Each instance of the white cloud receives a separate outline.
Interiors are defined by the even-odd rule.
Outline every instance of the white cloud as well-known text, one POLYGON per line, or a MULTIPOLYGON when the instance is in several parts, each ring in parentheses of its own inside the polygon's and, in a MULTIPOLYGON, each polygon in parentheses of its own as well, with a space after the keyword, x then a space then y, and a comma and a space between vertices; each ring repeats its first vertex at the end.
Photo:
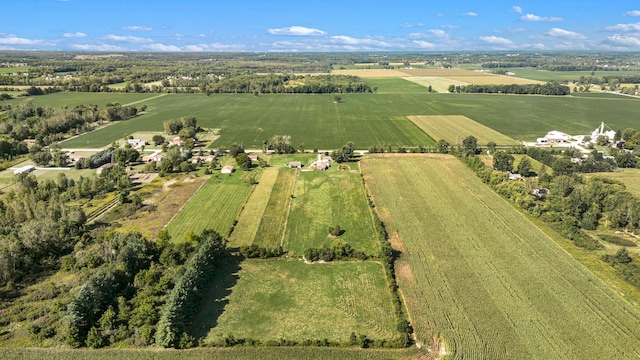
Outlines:
POLYGON ((105 36, 104 39, 120 42, 135 43, 151 43, 154 41, 153 40, 145 38, 138 37, 132 36, 125 36, 109 34, 110 35, 105 36))
POLYGON ((520 20, 524 21, 533 22, 554 22, 563 21, 563 19, 558 17, 543 17, 532 14, 527 14, 520 17, 520 20))
POLYGON ((640 22, 636 22, 638 23, 624 24, 619 24, 612 26, 605 27, 605 30, 612 31, 618 31, 627 32, 636 31, 640 31, 640 22))
POLYGON ((609 36, 608 39, 610 42, 620 46, 629 47, 640 47, 640 38, 632 36, 616 34, 615 35, 609 36))
POLYGON ((517 13, 521 14, 523 13, 523 9, 519 6, 512 6, 512 11, 516 12, 517 13))
POLYGON ((493 36, 485 36, 478 38, 482 41, 489 44, 500 45, 510 45, 508 46, 515 44, 510 40, 505 38, 492 35, 493 36))
POLYGON ((318 29, 310 28, 299 26, 293 26, 286 28, 280 28, 268 29, 268 33, 272 35, 300 36, 319 36, 326 35, 326 32, 318 29))
POLYGON ((86 37, 87 35, 86 33, 80 32, 76 32, 74 33, 64 33, 63 36, 67 38, 79 38, 86 37))
POLYGON ((183 50, 179 47, 174 45, 166 45, 159 43, 153 43, 155 44, 144 45, 143 48, 154 51, 163 52, 180 52, 183 50))
POLYGON ((137 31, 149 31, 154 30, 150 27, 146 26, 126 26, 121 28, 124 30, 137 31))
POLYGON ((452 29, 456 29, 460 27, 461 26, 456 25, 444 24, 446 25, 441 25, 442 28, 452 29))
POLYGON ((40 45, 45 44, 43 40, 30 39, 18 37, 14 35, 8 34, 10 35, 4 35, 0 37, 0 44, 7 45, 40 45))
POLYGON ((125 51, 128 50, 124 48, 119 46, 108 44, 73 44, 72 47, 78 50, 87 51, 125 51))
POLYGON ((429 49, 434 48, 435 46, 435 44, 426 41, 418 40, 414 40, 413 43, 414 44, 420 48, 429 49))
POLYGON ((343 35, 336 36, 332 36, 331 38, 334 43, 349 45, 362 45, 382 47, 391 47, 391 45, 385 41, 369 38, 354 38, 349 36, 343 35))
POLYGON ((433 29, 429 30, 425 33, 420 32, 416 33, 413 33, 409 34, 410 39, 411 38, 447 38, 450 36, 449 35, 446 31, 438 29, 433 29))
POLYGON ((478 16, 478 14, 474 12, 468 12, 460 14, 459 15, 459 16, 463 16, 474 17, 478 16))
POLYGON ((409 28, 422 27, 425 25, 421 23, 404 23, 399 25, 403 28, 409 28))
POLYGON ((559 38, 572 39, 577 40, 586 39, 586 36, 583 35, 579 33, 566 30, 558 28, 553 28, 548 32, 545 34, 547 35, 554 38, 559 38))
POLYGON ((632 11, 628 11, 623 15, 628 16, 640 16, 640 10, 630 10, 632 11))
POLYGON ((230 44, 214 43, 212 44, 196 44, 188 45, 184 46, 182 50, 190 52, 198 52, 209 51, 214 52, 219 51, 217 52, 224 51, 241 51, 245 50, 245 45, 241 44, 230 44))

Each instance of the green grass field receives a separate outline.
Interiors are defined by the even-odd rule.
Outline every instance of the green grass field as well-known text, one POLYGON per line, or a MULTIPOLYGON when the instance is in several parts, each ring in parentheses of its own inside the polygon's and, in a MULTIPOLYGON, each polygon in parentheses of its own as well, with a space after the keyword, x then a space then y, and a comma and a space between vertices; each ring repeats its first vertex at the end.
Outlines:
POLYGON ((475 121, 464 116, 455 116, 450 115, 444 116, 422 116, 418 115, 408 117, 411 121, 433 138, 437 140, 444 139, 450 144, 461 145, 463 140, 468 136, 472 135, 476 137, 480 145, 485 145, 491 141, 499 145, 515 145, 519 144, 517 141, 475 121))
MULTIPOLYGON (((329 246, 334 240, 328 236, 328 226, 339 225, 344 232, 338 239, 349 244, 357 250, 362 251, 370 255, 376 255, 379 248, 377 237, 373 225, 372 216, 365 195, 360 175, 345 171, 340 171, 335 168, 339 165, 334 163, 329 171, 300 172, 296 182, 294 193, 295 197, 292 201, 285 237, 285 247, 291 254, 302 255, 305 249, 325 245, 329 246)), ((350 167, 358 167, 353 162, 350 167)))
POLYGON ((387 77, 389 78, 367 78, 363 79, 371 88, 378 87, 376 94, 424 94, 428 93, 427 89, 423 86, 413 82, 400 78, 387 77))
POLYGON ((205 229, 213 229, 226 238, 245 201, 250 192, 251 188, 240 179, 241 171, 239 170, 230 175, 213 175, 185 205, 183 209, 177 214, 169 224, 167 228, 173 240, 178 241, 182 240, 185 233, 191 231, 196 234, 205 229))
POLYGON ((434 336, 444 340, 450 359, 520 358, 533 359, 636 358, 640 350, 640 312, 574 259, 543 232, 487 187, 458 160, 452 157, 429 155, 425 156, 377 156, 364 161, 362 166, 377 209, 386 225, 394 246, 403 253, 396 265, 397 277, 419 342, 427 344, 434 336))
MULTIPOLYGON (((204 299, 216 299, 202 304, 191 332, 198 338, 205 337, 205 343, 231 334, 237 338, 251 338, 261 340, 276 340, 281 338, 299 341, 327 338, 331 341, 348 341, 351 332, 367 335, 370 339, 392 339, 399 335, 396 329, 396 319, 392 305, 392 295, 387 285, 381 264, 374 262, 346 262, 309 265, 297 260, 246 260, 238 264, 226 264, 231 267, 233 280, 229 289, 219 288, 220 281, 214 280, 214 285, 205 293, 204 299)), ((220 274, 228 273, 229 269, 219 269, 220 274)))
POLYGON ((296 177, 296 170, 281 167, 278 172, 277 178, 271 190, 270 196, 267 202, 266 207, 261 217, 254 219, 254 222, 259 220, 259 224, 253 243, 260 246, 270 248, 274 248, 281 246, 287 222, 288 213, 296 177))
POLYGON ((27 98, 19 98, 10 100, 6 100, 3 104, 10 104, 16 106, 28 99, 33 99, 35 106, 44 106, 56 107, 67 106, 72 107, 83 104, 93 104, 103 106, 109 103, 117 102, 123 105, 154 97, 158 95, 153 93, 138 94, 134 93, 98 93, 76 92, 61 92, 42 96, 35 96, 27 98))

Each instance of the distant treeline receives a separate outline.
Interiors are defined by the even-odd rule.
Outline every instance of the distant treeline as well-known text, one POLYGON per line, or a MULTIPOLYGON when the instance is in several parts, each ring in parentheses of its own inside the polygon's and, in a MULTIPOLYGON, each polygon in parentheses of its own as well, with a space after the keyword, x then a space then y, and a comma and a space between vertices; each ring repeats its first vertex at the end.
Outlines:
POLYGON ((510 62, 487 62, 482 64, 482 67, 487 69, 506 68, 532 68, 537 70, 556 71, 619 71, 619 68, 599 65, 585 65, 563 64, 539 64, 536 60, 535 62, 527 61, 514 61, 510 62))
POLYGON ((271 74, 262 76, 252 75, 244 75, 218 79, 213 83, 206 85, 206 94, 215 93, 311 93, 317 94, 330 93, 370 93, 371 89, 363 80, 356 76, 338 75, 299 76, 286 74, 282 75, 271 74))
POLYGON ((450 85, 448 89, 449 92, 462 93, 490 93, 513 94, 527 94, 550 95, 570 95, 570 88, 555 82, 550 82, 545 84, 527 84, 521 85, 517 84, 505 85, 497 85, 493 84, 489 85, 470 85, 462 86, 450 85))

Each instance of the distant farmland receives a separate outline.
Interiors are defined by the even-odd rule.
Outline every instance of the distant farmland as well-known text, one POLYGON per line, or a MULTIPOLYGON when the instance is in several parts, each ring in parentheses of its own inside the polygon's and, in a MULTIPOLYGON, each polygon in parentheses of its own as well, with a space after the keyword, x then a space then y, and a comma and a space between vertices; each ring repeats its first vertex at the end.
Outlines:
POLYGON ((410 116, 407 118, 436 140, 444 139, 451 144, 461 145, 464 138, 471 135, 477 137, 479 145, 485 145, 489 142, 493 142, 499 145, 516 145, 520 143, 494 130, 476 122, 464 116, 446 115, 448 116, 410 116))
POLYGON ((494 193, 457 159, 447 156, 387 156, 371 157, 362 164, 367 183, 373 195, 377 210, 391 235, 392 243, 402 254, 396 265, 398 278, 419 343, 427 343, 434 337, 443 339, 451 359, 509 359, 513 358, 536 359, 636 358, 640 350, 640 313, 567 253, 503 199, 494 193))

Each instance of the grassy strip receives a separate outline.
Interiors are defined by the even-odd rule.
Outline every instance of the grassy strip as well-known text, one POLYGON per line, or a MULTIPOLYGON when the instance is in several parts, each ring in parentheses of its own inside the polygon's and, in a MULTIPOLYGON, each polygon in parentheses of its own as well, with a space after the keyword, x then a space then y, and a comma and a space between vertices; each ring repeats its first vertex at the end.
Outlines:
POLYGON ((258 246, 270 248, 275 248, 282 245, 281 242, 286 226, 290 203, 296 176, 296 171, 291 169, 281 168, 278 173, 276 181, 273 187, 266 207, 260 221, 253 243, 258 246))
POLYGON ((279 168, 270 167, 263 170, 258 182, 248 199, 244 208, 238 218, 238 222, 228 241, 228 247, 238 247, 251 245, 255 239, 262 218, 265 213, 271 194, 279 174, 279 168))
POLYGON ((192 359, 219 359, 223 360, 232 359, 243 360, 266 359, 264 360, 297 359, 321 360, 328 359, 368 359, 372 360, 383 359, 407 359, 416 358, 420 353, 416 348, 402 349, 367 349, 345 348, 309 347, 288 347, 284 348, 274 347, 234 347, 232 348, 199 348, 184 350, 160 350, 156 348, 128 349, 102 349, 98 350, 86 349, 71 349, 51 348, 47 349, 25 348, 0 348, 0 355, 6 359, 39 359, 60 360, 110 360, 115 358, 131 360, 146 359, 169 360, 192 359))

